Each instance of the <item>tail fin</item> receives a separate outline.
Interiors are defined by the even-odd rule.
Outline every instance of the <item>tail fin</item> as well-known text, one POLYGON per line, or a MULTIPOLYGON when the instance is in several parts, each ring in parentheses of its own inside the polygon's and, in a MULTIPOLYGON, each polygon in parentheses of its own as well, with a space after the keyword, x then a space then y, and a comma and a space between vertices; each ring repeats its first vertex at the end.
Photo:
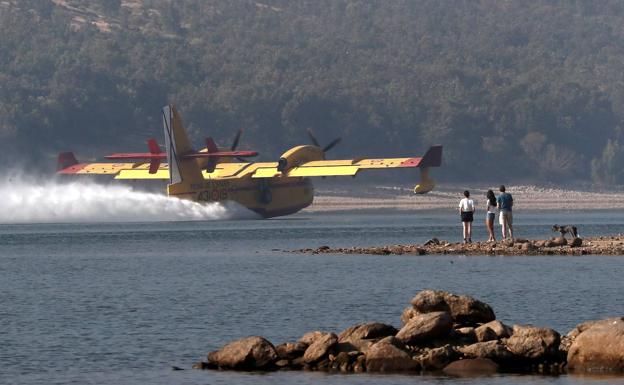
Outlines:
MULTIPOLYGON (((214 153, 219 152, 218 148, 213 138, 208 136, 205 140, 207 153, 214 153)), ((215 170, 217 163, 219 159, 215 157, 216 158, 208 158, 206 163, 205 164, 205 169, 210 173, 211 173, 215 170)))
POLYGON ((58 155, 57 168, 57 170, 62 170, 75 165, 79 163, 78 162, 73 152, 63 152, 58 155))
POLYGON ((428 150, 421 160, 419 167, 423 168, 430 167, 440 167, 442 160, 442 152, 443 146, 437 145, 429 148, 428 150))
MULTIPOLYGON (((190 144, 188 137, 176 108, 172 104, 162 108, 163 118, 163 123, 168 165, 169 166, 170 182, 168 190, 170 193, 178 186, 191 184, 203 182, 203 177, 200 169, 195 159, 189 158, 185 158, 182 156, 195 152, 190 144)), ((182 192, 174 191, 177 195, 182 192)))
POLYGON ((434 189, 435 185, 435 181, 429 178, 429 167, 440 167, 442 160, 442 145, 437 145, 429 148, 429 149, 422 158, 419 164, 420 172, 420 183, 414 187, 414 193, 419 194, 423 194, 429 192, 434 189))
MULTIPOLYGON (((162 151, 154 138, 147 140, 148 147, 151 154, 160 154, 162 151)), ((160 166, 160 159, 155 158, 150 160, 150 164, 149 173, 151 174, 155 174, 158 170, 160 166)))

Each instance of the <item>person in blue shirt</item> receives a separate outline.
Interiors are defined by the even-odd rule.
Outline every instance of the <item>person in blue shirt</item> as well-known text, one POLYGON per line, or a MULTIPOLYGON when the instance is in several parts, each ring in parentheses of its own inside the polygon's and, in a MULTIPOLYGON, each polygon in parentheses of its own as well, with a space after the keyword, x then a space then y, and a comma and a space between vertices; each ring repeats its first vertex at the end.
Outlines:
POLYGON ((505 192, 505 186, 501 185, 499 189, 501 193, 497 198, 497 206, 500 212, 499 217, 499 222, 502 226, 502 237, 505 241, 508 232, 510 238, 513 240, 513 217, 512 212, 513 202, 513 198, 511 194, 505 192))

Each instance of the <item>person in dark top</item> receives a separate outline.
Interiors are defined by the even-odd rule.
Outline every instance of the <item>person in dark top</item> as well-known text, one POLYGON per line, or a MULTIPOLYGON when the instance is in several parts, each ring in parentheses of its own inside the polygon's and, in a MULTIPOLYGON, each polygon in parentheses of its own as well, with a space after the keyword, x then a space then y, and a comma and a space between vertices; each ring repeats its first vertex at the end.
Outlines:
POLYGON ((497 210, 497 202, 495 194, 492 190, 488 190, 486 194, 487 202, 487 206, 485 223, 488 231, 489 236, 487 242, 497 242, 494 234, 494 222, 497 210))
POLYGON ((507 232, 513 241, 513 217, 512 212, 513 202, 513 198, 511 194, 505 192, 506 189, 504 185, 501 185, 499 189, 501 193, 497 198, 497 206, 500 212, 499 217, 499 222, 502 226, 502 237, 504 241, 507 237, 507 232))

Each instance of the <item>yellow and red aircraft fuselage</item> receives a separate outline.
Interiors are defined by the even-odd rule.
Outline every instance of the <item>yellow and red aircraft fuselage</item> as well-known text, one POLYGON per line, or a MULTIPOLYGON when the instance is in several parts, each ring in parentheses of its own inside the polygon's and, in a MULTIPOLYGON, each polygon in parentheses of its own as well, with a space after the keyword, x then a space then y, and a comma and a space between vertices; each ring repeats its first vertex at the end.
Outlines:
POLYGON ((78 163, 70 152, 59 155, 59 175, 108 175, 117 180, 138 181, 169 181, 166 192, 170 196, 200 202, 212 202, 235 201, 266 218, 292 214, 308 206, 313 202, 314 190, 310 177, 337 176, 355 176, 360 170, 373 169, 419 168, 421 172, 421 183, 415 187, 415 193, 424 193, 433 189, 434 183, 428 176, 428 168, 441 166, 442 146, 432 146, 424 157, 371 159, 324 160, 324 152, 320 147, 312 145, 297 146, 284 153, 277 162, 231 162, 235 157, 252 156, 251 152, 220 152, 208 138, 207 147, 197 152, 192 149, 178 113, 174 106, 165 106, 163 110, 163 124, 165 133, 166 153, 161 152, 153 140, 147 141, 151 153, 115 154, 108 157, 114 159, 146 159, 150 162, 126 163, 78 163), (167 163, 159 163, 166 157, 167 163))

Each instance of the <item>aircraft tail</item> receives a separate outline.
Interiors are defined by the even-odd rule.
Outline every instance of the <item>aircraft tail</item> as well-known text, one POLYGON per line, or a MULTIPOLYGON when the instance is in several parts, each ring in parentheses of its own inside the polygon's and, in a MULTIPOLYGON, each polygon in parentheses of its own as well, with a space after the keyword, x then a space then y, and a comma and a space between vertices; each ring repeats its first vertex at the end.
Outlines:
POLYGON ((168 191, 169 195, 182 195, 190 193, 190 184, 196 184, 204 182, 201 170, 198 165, 196 160, 191 158, 186 158, 183 156, 194 152, 182 123, 181 118, 174 105, 169 105, 162 108, 165 141, 168 165, 169 165, 170 183, 168 187, 168 191))
POLYGON ((78 162, 73 152, 63 152, 58 155, 57 168, 59 171, 75 165, 79 163, 78 162))
POLYGON ((429 167, 440 167, 442 162, 442 145, 437 145, 429 148, 429 149, 422 158, 419 164, 420 172, 420 183, 414 187, 414 193, 419 194, 423 194, 429 192, 434 189, 435 185, 435 181, 429 177, 429 167))
POLYGON ((423 168, 432 167, 440 167, 442 160, 442 152, 443 146, 439 145, 431 146, 420 161, 419 167, 423 168))

